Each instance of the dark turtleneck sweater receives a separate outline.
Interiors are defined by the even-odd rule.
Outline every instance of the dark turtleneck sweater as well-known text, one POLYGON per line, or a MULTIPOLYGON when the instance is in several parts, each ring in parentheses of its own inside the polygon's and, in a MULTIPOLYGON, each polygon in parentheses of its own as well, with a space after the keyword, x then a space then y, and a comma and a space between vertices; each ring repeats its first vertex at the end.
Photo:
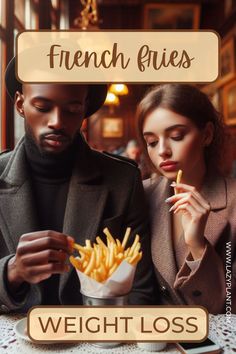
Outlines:
MULTIPOLYGON (((66 151, 58 155, 46 154, 42 154, 32 140, 27 135, 25 138, 25 146, 26 156, 29 166, 32 179, 32 184, 39 225, 39 230, 52 230, 62 232, 63 230, 63 223, 66 205, 69 183, 78 146, 76 142, 66 151)), ((52 275, 49 279, 42 281, 40 284, 43 293, 42 304, 53 305, 59 304, 58 292, 59 280, 59 275, 52 275)))

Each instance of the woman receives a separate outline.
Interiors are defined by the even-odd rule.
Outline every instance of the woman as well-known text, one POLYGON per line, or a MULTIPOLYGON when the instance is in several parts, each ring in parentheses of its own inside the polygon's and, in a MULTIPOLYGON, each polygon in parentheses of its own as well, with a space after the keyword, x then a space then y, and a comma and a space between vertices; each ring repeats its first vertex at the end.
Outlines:
POLYGON ((166 84, 152 89, 143 99, 139 105, 137 112, 139 137, 149 160, 155 172, 162 177, 145 181, 144 184, 150 208, 152 239, 152 256, 158 282, 160 286, 160 299, 162 304, 178 304, 201 305, 205 307, 212 313, 236 312, 236 261, 235 250, 236 228, 236 180, 224 178, 220 169, 224 150, 224 132, 223 125, 216 111, 206 95, 193 86, 177 84, 166 84), (175 184, 177 173, 180 168, 183 172, 181 183, 175 184))

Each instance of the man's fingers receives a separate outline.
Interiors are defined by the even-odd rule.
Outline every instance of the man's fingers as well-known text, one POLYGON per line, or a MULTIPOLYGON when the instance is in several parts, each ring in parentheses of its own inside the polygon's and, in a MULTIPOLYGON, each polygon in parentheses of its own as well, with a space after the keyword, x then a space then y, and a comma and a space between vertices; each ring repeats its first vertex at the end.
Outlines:
POLYGON ((74 240, 72 237, 62 233, 52 230, 45 230, 41 231, 30 233, 25 234, 21 236, 20 241, 25 242, 31 241, 39 239, 46 237, 54 238, 55 239, 62 240, 66 243, 70 244, 75 241, 74 240))
POLYGON ((52 275, 53 274, 60 274, 68 271, 69 270, 69 266, 61 263, 47 263, 49 264, 39 266, 35 266, 28 268, 26 273, 25 276, 25 280, 30 283, 36 283, 40 281, 39 279, 46 279, 52 275))
POLYGON ((63 251, 59 250, 59 251, 51 249, 50 249, 35 253, 26 254, 22 256, 21 261, 24 266, 29 266, 47 264, 45 263, 54 262, 63 263, 66 261, 67 257, 67 253, 63 251))
POLYGON ((40 237, 42 238, 37 238, 30 241, 28 240, 29 241, 21 242, 24 240, 21 240, 18 246, 17 250, 17 254, 20 255, 28 254, 38 252, 45 250, 51 250, 49 249, 59 250, 63 250, 68 253, 70 253, 71 249, 69 243, 67 242, 67 238, 63 237, 59 238, 49 237, 40 237))

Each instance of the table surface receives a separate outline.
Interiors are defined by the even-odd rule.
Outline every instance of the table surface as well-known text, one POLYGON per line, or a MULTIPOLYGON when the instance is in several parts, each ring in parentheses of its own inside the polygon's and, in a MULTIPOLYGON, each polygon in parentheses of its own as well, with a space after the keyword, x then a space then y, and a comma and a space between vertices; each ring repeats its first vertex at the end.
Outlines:
MULTIPOLYGON (((14 324, 24 316, 22 315, 7 314, 9 315, 0 315, 0 354, 9 354, 36 354, 45 352, 46 353, 77 353, 92 354, 96 353, 101 354, 113 354, 134 354, 149 353, 139 348, 138 348, 136 344, 126 344, 119 347, 107 350, 108 349, 101 349, 97 347, 96 348, 90 344, 86 343, 80 344, 65 344, 37 345, 19 338, 18 339, 14 331, 14 324)), ((223 354, 232 354, 236 353, 236 315, 231 315, 229 318, 224 315, 218 315, 216 316, 210 315, 209 328, 209 337, 216 343, 220 345, 223 349, 223 354)), ((169 344, 166 348, 158 353, 164 353, 179 354, 180 352, 176 348, 174 344, 169 344)))

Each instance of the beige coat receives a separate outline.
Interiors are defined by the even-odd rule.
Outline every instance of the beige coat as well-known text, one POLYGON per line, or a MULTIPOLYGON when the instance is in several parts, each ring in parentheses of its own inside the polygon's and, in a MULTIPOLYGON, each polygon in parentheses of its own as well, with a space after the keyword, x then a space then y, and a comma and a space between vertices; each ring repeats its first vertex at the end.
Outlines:
POLYGON ((205 231, 205 237, 207 241, 207 246, 199 265, 196 270, 191 271, 185 261, 187 255, 187 260, 193 260, 191 256, 188 252, 184 241, 184 237, 179 241, 175 253, 173 249, 171 233, 171 220, 169 210, 170 206, 165 203, 165 199, 173 194, 173 190, 170 186, 170 182, 165 177, 161 177, 153 182, 150 180, 145 181, 144 185, 150 209, 152 240, 152 255, 158 286, 158 302, 166 304, 178 304, 201 305, 207 308, 210 313, 224 313, 229 310, 230 296, 231 294, 231 311, 236 314, 236 198, 236 179, 225 179, 218 176, 216 177, 208 177, 201 192, 204 197, 211 205, 211 211, 209 215, 205 231), (231 254, 228 258, 228 262, 226 262, 226 246, 228 243, 231 254), (182 263, 178 266, 177 260, 182 259, 182 263), (227 284, 228 288, 226 290, 226 279, 228 280, 227 284))

